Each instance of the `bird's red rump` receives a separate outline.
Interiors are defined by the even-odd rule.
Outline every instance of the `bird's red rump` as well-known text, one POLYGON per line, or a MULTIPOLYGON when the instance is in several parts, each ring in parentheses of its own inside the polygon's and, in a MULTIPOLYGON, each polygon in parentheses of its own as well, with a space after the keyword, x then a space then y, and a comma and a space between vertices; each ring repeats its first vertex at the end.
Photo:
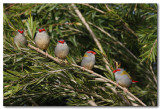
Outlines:
POLYGON ((132 80, 132 83, 136 83, 140 81, 138 81, 132 80))

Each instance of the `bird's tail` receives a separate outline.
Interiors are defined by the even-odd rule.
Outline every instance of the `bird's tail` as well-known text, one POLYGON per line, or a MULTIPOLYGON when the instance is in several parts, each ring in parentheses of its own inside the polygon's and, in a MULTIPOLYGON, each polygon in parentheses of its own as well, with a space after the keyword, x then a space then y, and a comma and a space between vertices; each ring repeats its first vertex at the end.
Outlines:
POLYGON ((132 80, 132 83, 136 83, 140 81, 138 81, 132 80))

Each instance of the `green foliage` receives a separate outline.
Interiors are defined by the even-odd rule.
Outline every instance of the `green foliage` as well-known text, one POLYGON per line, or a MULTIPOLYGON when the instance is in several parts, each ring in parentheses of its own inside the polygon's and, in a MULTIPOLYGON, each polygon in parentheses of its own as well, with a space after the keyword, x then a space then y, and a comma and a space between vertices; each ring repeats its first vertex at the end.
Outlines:
MULTIPOLYGON (((77 106, 88 106, 90 100, 94 101, 99 106, 122 106, 126 105, 121 98, 111 91, 115 86, 107 86, 105 82, 95 79, 97 77, 70 65, 61 65, 56 63, 50 59, 27 47, 17 49, 14 43, 13 39, 18 29, 23 29, 29 44, 35 45, 34 38, 37 30, 41 27, 46 29, 50 37, 50 43, 47 52, 55 58, 54 49, 58 40, 62 38, 67 41, 67 43, 70 48, 69 54, 66 59, 70 63, 77 63, 79 66, 85 52, 88 50, 92 50, 96 51, 96 64, 93 71, 111 80, 115 81, 113 73, 107 72, 103 58, 104 56, 109 63, 109 68, 116 68, 115 62, 121 63, 121 67, 125 68, 133 78, 140 82, 132 85, 129 89, 129 91, 142 100, 147 106, 157 106, 157 69, 155 63, 157 63, 157 4, 91 4, 87 5, 81 4, 75 4, 80 11, 101 44, 104 50, 104 53, 100 52, 96 44, 70 4, 51 4, 4 4, 3 20, 4 24, 3 34, 4 42, 3 60, 4 68, 3 76, 4 82, 4 106, 22 106, 26 105, 33 106, 38 105, 43 106, 56 105, 60 106, 64 105, 77 106), (98 12, 96 9, 102 10, 98 12)), ((117 89, 119 93, 123 94, 123 92, 117 89)), ((132 102, 134 102, 138 104, 137 100, 132 102)))

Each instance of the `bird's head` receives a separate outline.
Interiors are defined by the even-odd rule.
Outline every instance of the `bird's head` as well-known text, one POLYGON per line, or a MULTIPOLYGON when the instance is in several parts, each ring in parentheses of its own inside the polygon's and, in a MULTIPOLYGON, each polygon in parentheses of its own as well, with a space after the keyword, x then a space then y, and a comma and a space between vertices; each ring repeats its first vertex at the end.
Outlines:
POLYGON ((94 56, 96 53, 96 52, 90 50, 86 52, 84 56, 85 57, 92 56, 96 57, 94 56))
POLYGON ((24 31, 20 29, 17 31, 21 34, 23 34, 24 31))
POLYGON ((41 28, 40 27, 39 32, 42 32, 46 30, 42 28, 41 28))

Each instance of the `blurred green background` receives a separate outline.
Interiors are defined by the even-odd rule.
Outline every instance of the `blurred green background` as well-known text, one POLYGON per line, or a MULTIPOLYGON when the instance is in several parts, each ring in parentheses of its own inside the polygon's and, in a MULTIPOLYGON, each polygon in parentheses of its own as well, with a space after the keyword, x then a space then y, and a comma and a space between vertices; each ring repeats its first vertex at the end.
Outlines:
MULTIPOLYGON (((28 47, 21 48, 20 50, 16 49, 13 39, 16 34, 18 29, 23 29, 29 44, 35 46, 34 37, 40 27, 45 28, 50 37, 50 43, 47 52, 55 58, 54 49, 58 40, 62 38, 66 41, 70 49, 67 59, 70 63, 77 63, 79 66, 85 52, 88 50, 93 50, 97 52, 96 57, 96 64, 93 71, 111 80, 115 81, 113 74, 108 72, 103 61, 103 56, 109 62, 109 66, 112 70, 116 68, 115 62, 118 62, 135 80, 140 81, 136 84, 133 84, 128 90, 141 100, 148 106, 157 106, 157 4, 75 4, 89 25, 98 40, 103 47, 104 53, 100 52, 100 51, 84 24, 80 20, 71 4, 52 4, 50 3, 46 4, 38 3, 34 4, 32 3, 28 4, 22 3, 17 4, 3 4, 3 72, 3 87, 4 105, 7 106, 80 106, 88 106, 92 105, 89 101, 94 101, 95 104, 99 106, 124 106, 129 104, 123 103, 125 101, 110 90, 116 86, 108 86, 103 82, 95 80, 96 77, 88 73, 70 65, 60 65, 48 58, 28 47)), ((136 100, 128 100, 131 102, 140 105, 136 100)), ((118 92, 123 95, 126 96, 121 90, 117 88, 118 92)))

